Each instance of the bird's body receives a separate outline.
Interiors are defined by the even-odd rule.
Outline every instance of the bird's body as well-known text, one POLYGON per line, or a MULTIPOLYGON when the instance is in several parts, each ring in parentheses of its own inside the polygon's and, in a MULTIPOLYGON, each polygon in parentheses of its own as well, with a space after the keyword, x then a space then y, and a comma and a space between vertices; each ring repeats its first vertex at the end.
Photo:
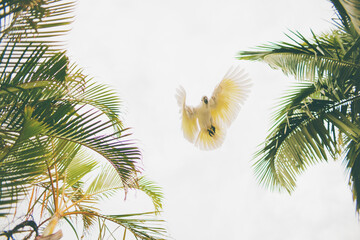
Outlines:
POLYGON ((207 104, 202 101, 200 105, 197 109, 198 121, 200 128, 210 128, 213 120, 212 121, 211 113, 210 109, 209 104, 207 104))
POLYGON ((210 99, 205 96, 203 97, 199 106, 196 107, 186 106, 186 94, 184 88, 180 87, 178 88, 176 97, 179 105, 182 119, 182 127, 185 138, 191 142, 195 142, 195 145, 202 149, 207 150, 214 149, 220 147, 223 142, 225 135, 225 130, 237 116, 240 109, 240 105, 244 102, 248 94, 250 86, 250 82, 245 73, 239 68, 235 69, 231 68, 214 91, 210 99))

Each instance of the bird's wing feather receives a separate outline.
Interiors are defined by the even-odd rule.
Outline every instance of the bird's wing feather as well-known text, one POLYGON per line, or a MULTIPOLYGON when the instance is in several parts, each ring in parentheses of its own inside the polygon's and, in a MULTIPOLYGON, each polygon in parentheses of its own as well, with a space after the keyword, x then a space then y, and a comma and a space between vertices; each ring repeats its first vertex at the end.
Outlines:
POLYGON ((176 98, 179 106, 182 120, 182 127, 183 133, 185 138, 191 142, 194 142, 195 138, 199 131, 199 129, 197 121, 197 112, 196 108, 190 106, 186 106, 186 93, 183 87, 181 85, 177 90, 176 98))
POLYGON ((251 84, 250 85, 250 80, 245 72, 241 68, 237 67, 238 68, 230 68, 223 78, 219 84, 214 90, 212 96, 210 100, 211 114, 215 121, 222 122, 228 126, 232 123, 232 122, 237 116, 241 106, 244 102, 248 96, 251 84))

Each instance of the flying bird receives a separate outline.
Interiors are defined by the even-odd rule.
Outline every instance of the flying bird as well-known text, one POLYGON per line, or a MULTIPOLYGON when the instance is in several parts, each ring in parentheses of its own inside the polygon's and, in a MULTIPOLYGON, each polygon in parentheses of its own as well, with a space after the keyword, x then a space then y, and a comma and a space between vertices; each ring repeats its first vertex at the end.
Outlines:
POLYGON ((185 138, 196 146, 203 150, 210 150, 215 149, 221 146, 225 138, 226 130, 236 118, 240 110, 241 106, 247 98, 250 90, 251 85, 250 80, 245 72, 239 67, 233 68, 232 66, 225 75, 222 80, 214 90, 210 99, 206 96, 202 97, 200 105, 196 107, 188 106, 186 104, 186 93, 183 87, 181 85, 177 90, 176 98, 180 109, 183 133, 185 138))

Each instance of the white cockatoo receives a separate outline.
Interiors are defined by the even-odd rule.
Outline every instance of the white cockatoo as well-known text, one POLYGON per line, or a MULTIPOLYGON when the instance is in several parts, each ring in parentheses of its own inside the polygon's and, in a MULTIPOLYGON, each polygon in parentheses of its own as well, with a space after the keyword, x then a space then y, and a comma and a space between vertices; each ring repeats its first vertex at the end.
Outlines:
POLYGON ((239 67, 234 68, 232 67, 225 75, 222 80, 214 90, 210 99, 206 96, 202 97, 200 105, 196 107, 186 106, 186 94, 184 88, 180 86, 177 90, 176 98, 180 109, 182 124, 182 128, 185 138, 203 150, 209 150, 217 148, 221 146, 225 138, 226 130, 236 118, 240 110, 240 108, 248 96, 251 84, 247 74, 239 67))

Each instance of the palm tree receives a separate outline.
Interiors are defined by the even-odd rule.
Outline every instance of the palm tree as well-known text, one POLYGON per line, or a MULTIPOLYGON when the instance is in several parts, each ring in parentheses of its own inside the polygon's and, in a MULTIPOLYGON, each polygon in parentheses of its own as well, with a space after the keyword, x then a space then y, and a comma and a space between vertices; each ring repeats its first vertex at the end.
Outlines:
MULTIPOLYGON (((76 229, 72 221, 80 217, 84 230, 84 234, 99 221, 105 226, 107 222, 112 222, 125 229, 124 235, 127 230, 140 239, 164 239, 166 232, 162 225, 163 221, 153 217, 162 209, 162 194, 160 189, 152 182, 142 176, 137 179, 137 185, 131 187, 140 190, 148 195, 153 202, 155 212, 148 212, 144 213, 111 215, 102 213, 98 206, 101 200, 112 197, 116 192, 123 191, 124 187, 121 179, 115 168, 108 164, 104 164, 76 144, 66 142, 61 140, 61 148, 57 147, 52 155, 55 164, 47 169, 48 171, 32 183, 33 187, 27 198, 28 207, 27 216, 31 216, 38 219, 40 223, 38 227, 47 224, 43 234, 51 233, 58 221, 62 218, 68 222, 73 229, 76 229)), ((115 234, 106 227, 103 227, 100 239, 104 239, 106 233, 115 234)), ((80 238, 78 232, 74 231, 77 238, 80 238)))
POLYGON ((293 191, 296 185, 296 176, 302 172, 309 166, 318 162, 341 157, 346 164, 346 168, 349 172, 349 180, 356 203, 356 210, 360 212, 360 148, 359 144, 360 136, 360 66, 359 62, 360 58, 360 1, 356 0, 345 1, 339 0, 331 0, 338 18, 334 21, 335 28, 327 33, 316 35, 312 32, 312 38, 307 38, 297 32, 293 32, 288 36, 292 42, 281 42, 260 46, 254 51, 243 51, 239 53, 239 59, 265 62, 275 69, 280 69, 287 75, 291 75, 300 81, 282 99, 278 106, 273 118, 273 125, 264 143, 255 156, 254 168, 259 181, 272 189, 285 189, 289 192, 293 191))
MULTIPOLYGON (((94 82, 82 73, 81 69, 70 62, 63 49, 61 36, 66 33, 73 18, 72 13, 75 2, 56 0, 38 0, 18 1, 0 0, 0 184, 0 217, 16 216, 17 207, 25 198, 29 200, 26 222, 38 205, 47 210, 50 215, 40 224, 46 226, 44 236, 51 234, 59 219, 69 220, 69 216, 82 216, 85 228, 93 224, 95 218, 111 221, 129 230, 139 239, 165 239, 165 231, 156 219, 150 219, 153 213, 118 215, 102 215, 91 203, 97 202, 100 197, 111 196, 112 191, 138 189, 148 194, 154 203, 156 213, 161 209, 161 192, 158 187, 141 176, 141 153, 130 138, 129 129, 124 128, 119 118, 119 99, 114 91, 105 86, 94 82), (109 165, 98 172, 93 173, 94 167, 101 163, 90 160, 83 162, 90 153, 107 160, 101 164, 109 165), (89 186, 83 185, 84 179, 91 173, 97 175, 89 186)), ((41 217, 45 216, 41 210, 41 217)))

